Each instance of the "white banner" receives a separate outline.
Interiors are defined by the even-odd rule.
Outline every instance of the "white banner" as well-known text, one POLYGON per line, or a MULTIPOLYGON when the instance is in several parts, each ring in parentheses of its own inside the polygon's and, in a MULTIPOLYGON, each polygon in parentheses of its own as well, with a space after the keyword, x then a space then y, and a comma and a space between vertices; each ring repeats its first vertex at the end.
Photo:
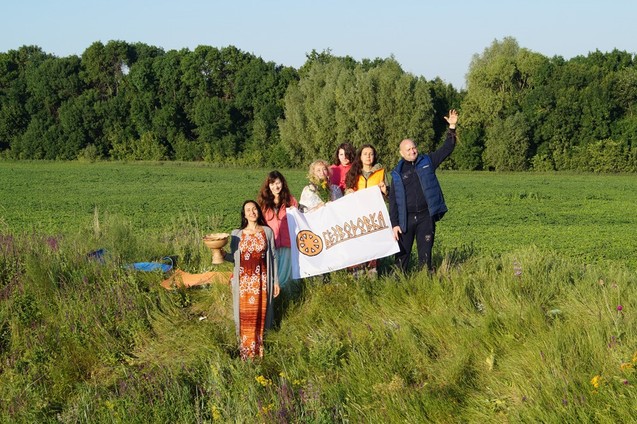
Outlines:
POLYGON ((322 274, 391 255, 399 251, 398 243, 394 240, 388 211, 379 188, 374 186, 345 196, 309 213, 302 213, 296 208, 286 208, 291 242, 291 257, 293 278, 298 279, 322 274))

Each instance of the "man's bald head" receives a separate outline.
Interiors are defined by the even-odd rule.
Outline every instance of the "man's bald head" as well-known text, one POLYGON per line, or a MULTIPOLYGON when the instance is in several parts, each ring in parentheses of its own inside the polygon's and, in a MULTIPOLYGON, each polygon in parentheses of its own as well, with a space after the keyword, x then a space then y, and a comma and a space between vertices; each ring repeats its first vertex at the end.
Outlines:
POLYGON ((416 145, 413 140, 409 139, 405 139, 400 142, 399 150, 401 157, 405 160, 410 162, 414 162, 418 155, 418 151, 416 145))

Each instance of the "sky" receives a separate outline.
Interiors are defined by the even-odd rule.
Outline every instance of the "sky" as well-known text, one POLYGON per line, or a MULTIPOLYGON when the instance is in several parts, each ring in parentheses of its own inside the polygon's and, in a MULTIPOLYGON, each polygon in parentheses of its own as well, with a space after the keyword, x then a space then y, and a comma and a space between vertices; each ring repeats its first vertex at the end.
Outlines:
POLYGON ((277 64, 299 68, 313 49, 319 52, 329 49, 335 56, 351 56, 356 60, 394 57, 405 71, 429 80, 438 77, 458 89, 466 87, 465 78, 474 55, 480 55, 496 40, 513 37, 519 46, 549 57, 560 56, 567 60, 593 51, 609 52, 615 49, 633 54, 637 53, 637 0, 617 0, 613 2, 585 0, 459 0, 453 1, 403 0, 129 0, 19 0, 5 3, 2 7, 3 17, 0 27, 0 52, 7 52, 25 45, 39 46, 47 53, 60 57, 80 55, 94 42, 116 40, 132 43, 139 42, 169 50, 194 49, 201 44, 221 48, 231 45, 277 64))

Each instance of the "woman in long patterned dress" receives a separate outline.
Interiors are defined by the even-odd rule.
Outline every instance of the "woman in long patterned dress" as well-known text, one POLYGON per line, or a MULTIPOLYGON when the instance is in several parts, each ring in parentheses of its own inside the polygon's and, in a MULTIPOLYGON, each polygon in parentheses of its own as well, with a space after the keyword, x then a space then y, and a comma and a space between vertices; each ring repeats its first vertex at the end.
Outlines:
POLYGON ((242 359, 254 358, 263 356, 263 339, 264 331, 272 326, 273 318, 273 298, 279 295, 279 290, 274 232, 266 225, 261 209, 255 201, 249 200, 243 203, 241 215, 241 228, 232 231, 230 247, 234 268, 232 280, 233 309, 236 332, 239 342, 239 352, 242 359))

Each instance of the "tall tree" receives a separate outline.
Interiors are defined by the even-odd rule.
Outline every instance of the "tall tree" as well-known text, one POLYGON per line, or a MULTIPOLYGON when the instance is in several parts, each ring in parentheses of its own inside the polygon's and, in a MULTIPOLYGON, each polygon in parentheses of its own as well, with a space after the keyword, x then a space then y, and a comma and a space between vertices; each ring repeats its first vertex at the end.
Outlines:
MULTIPOLYGON (((463 120, 463 127, 469 128, 465 135, 463 131, 464 153, 460 158, 465 158, 465 164, 457 161, 460 166, 470 168, 472 164, 479 161, 474 158, 467 157, 467 153, 472 152, 479 154, 484 148, 484 139, 478 138, 497 123, 522 111, 522 105, 526 96, 538 84, 538 75, 542 75, 546 60, 543 56, 525 49, 520 48, 516 40, 510 37, 506 37, 501 41, 496 40, 480 55, 474 55, 467 76, 467 94, 464 98, 462 106, 463 120)), ((491 136, 492 140, 501 139, 491 136)))
POLYGON ((486 129, 486 134, 485 149, 483 153, 483 160, 486 168, 498 171, 521 171, 527 169, 527 156, 529 145, 529 137, 528 139, 529 127, 522 113, 519 112, 514 115, 507 117, 503 120, 496 121, 486 129))
POLYGON ((82 61, 83 71, 80 75, 86 83, 92 88, 96 88, 103 98, 108 98, 117 95, 119 88, 124 77, 128 72, 133 61, 134 51, 129 44, 123 41, 116 41, 112 40, 105 45, 100 42, 95 42, 82 53, 82 61))
POLYGON ((11 148, 15 157, 24 156, 18 148, 18 140, 24 134, 31 120, 31 116, 27 107, 30 97, 27 86, 27 71, 38 67, 41 62, 53 57, 36 46, 23 46, 16 50, 11 50, 6 53, 0 53, 0 151, 11 148))
POLYGON ((285 96, 285 119, 279 123, 282 144, 288 151, 295 165, 306 164, 317 158, 330 159, 340 142, 348 140, 357 145, 368 143, 374 144, 385 162, 393 163, 397 158, 397 146, 401 139, 409 136, 428 141, 433 137, 432 122, 433 109, 428 83, 404 72, 393 59, 375 61, 372 67, 369 63, 352 65, 350 61, 337 58, 328 61, 309 58, 311 65, 305 69, 298 84, 291 84, 285 96))

